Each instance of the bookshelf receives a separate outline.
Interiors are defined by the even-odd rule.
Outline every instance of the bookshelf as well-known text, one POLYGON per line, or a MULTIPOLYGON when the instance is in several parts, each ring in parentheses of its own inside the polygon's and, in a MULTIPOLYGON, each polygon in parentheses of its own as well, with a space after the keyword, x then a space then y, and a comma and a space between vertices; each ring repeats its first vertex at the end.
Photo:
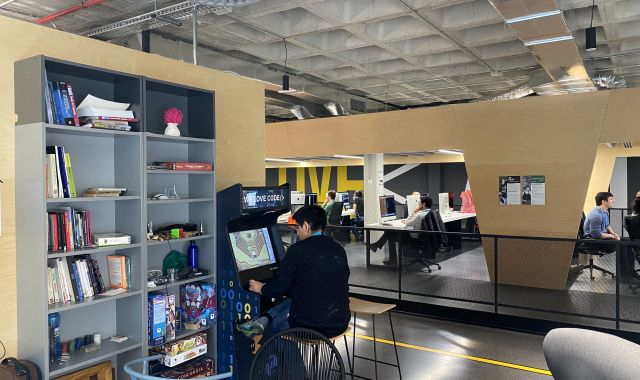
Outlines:
MULTIPOLYGON (((21 357, 34 361, 42 370, 44 379, 60 376, 109 359, 116 370, 116 378, 126 378, 122 368, 127 361, 150 355, 147 333, 147 294, 152 293, 167 293, 176 295, 176 308, 180 305, 180 286, 197 282, 215 283, 215 172, 147 170, 147 165, 153 161, 211 162, 215 164, 214 93, 202 90, 37 55, 15 63, 15 101, 19 122, 15 129, 16 159, 16 207, 18 315, 18 349, 21 357), (109 284, 106 255, 127 255, 131 260, 131 287, 124 293, 108 297, 97 295, 86 299, 49 304, 47 287, 48 267, 58 259, 72 260, 87 254, 98 263, 105 285, 109 284), (46 80, 64 81, 72 84, 77 105, 88 94, 114 101, 130 103, 138 122, 133 122, 131 131, 104 130, 48 124, 44 98, 46 80), (48 221, 44 216, 63 207, 71 207, 91 211, 91 233, 122 232, 132 236, 132 244, 109 247, 87 247, 64 252, 48 252, 48 221), (162 268, 163 257, 172 249, 186 253, 191 240, 198 242, 199 266, 208 271, 207 275, 175 282, 161 287, 147 287, 146 270, 162 268), (62 145, 70 155, 78 198, 47 198, 45 146, 62 145), (96 333, 102 333, 102 346, 94 352, 74 351, 69 361, 57 364, 50 361, 48 349, 48 315, 51 311, 60 313, 61 342, 96 333), (146 230, 148 221, 153 221, 154 228, 180 223, 193 223, 204 227, 204 235, 167 241, 147 241, 146 230), (184 116, 180 137, 164 136, 163 110, 169 107, 182 108, 184 116), (83 191, 92 186, 128 188, 121 197, 82 197, 83 191), (175 186, 181 199, 151 200, 150 196, 162 192, 165 186, 175 186), (114 335, 126 335, 129 339, 117 344, 107 339, 114 335)), ((216 358, 215 329, 203 328, 209 339, 209 357, 216 358)), ((176 333, 183 337, 200 332, 184 330, 176 333)))

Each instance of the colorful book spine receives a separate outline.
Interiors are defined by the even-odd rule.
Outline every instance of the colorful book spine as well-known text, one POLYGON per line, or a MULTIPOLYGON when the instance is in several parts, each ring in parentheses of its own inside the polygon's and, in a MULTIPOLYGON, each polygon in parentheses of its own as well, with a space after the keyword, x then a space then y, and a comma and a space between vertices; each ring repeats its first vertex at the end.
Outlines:
POLYGON ((77 197, 76 189, 75 184, 74 178, 72 170, 70 154, 65 152, 64 155, 64 160, 69 190, 70 197, 75 198, 73 197, 77 197))
POLYGON ((58 167, 60 174, 62 186, 63 196, 65 198, 70 198, 66 169, 64 161, 64 147, 56 146, 57 154, 58 167))
POLYGON ((54 110, 52 106, 50 85, 48 80, 46 70, 45 73, 45 84, 44 88, 45 94, 45 107, 47 115, 47 123, 50 123, 55 124, 54 114, 54 110))
POLYGON ((166 169, 171 170, 194 171, 213 171, 213 164, 204 162, 174 162, 156 161, 151 164, 154 166, 163 167, 166 169))
POLYGON ((58 82, 52 81, 52 91, 55 110, 56 116, 56 124, 63 125, 64 123, 64 114, 62 97, 60 89, 58 85, 58 82))
POLYGON ((67 84, 66 82, 58 82, 58 86, 60 93, 62 113, 62 117, 64 125, 71 126, 75 125, 71 103, 70 98, 68 93, 67 84))
POLYGON ((75 98, 73 92, 72 85, 69 83, 67 83, 67 90, 71 106, 71 108, 73 116, 74 125, 79 127, 80 126, 79 117, 78 118, 76 103, 75 98))

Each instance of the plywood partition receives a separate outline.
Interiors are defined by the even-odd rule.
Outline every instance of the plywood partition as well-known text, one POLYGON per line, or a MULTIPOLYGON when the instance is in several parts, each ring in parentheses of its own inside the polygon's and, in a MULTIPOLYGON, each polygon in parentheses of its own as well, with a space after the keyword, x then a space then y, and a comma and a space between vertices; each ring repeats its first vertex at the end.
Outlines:
POLYGON ((216 153, 217 187, 222 188, 238 182, 248 185, 264 185, 264 143, 265 139, 264 118, 264 85, 256 81, 226 74, 212 70, 110 44, 0 16, 0 122, 0 178, 5 182, 2 188, 2 235, 0 239, 0 300, 0 338, 7 347, 9 356, 16 355, 16 301, 15 220, 14 125, 18 121, 14 109, 14 84, 14 62, 37 55, 45 55, 57 58, 178 83, 216 91, 216 153))
MULTIPOLYGON (((299 157, 336 154, 409 152, 439 149, 462 149, 477 212, 481 232, 488 234, 569 238, 575 238, 585 200, 593 197, 592 192, 608 183, 616 156, 626 154, 618 148, 604 152, 599 144, 640 141, 640 129, 636 126, 640 117, 640 88, 559 96, 533 97, 509 101, 466 104, 316 120, 271 124, 267 126, 267 155, 271 157, 299 157), (546 206, 500 206, 498 200, 498 178, 510 175, 544 175, 546 179, 546 206), (357 136, 355 140, 345 139, 338 141, 333 136, 357 136)), ((499 282, 518 285, 562 289, 565 285, 574 245, 556 243, 546 246, 525 241, 509 240, 499 244, 499 282), (534 277, 535 272, 544 273, 534 277)), ((490 272, 493 278, 493 247, 484 245, 490 272)))

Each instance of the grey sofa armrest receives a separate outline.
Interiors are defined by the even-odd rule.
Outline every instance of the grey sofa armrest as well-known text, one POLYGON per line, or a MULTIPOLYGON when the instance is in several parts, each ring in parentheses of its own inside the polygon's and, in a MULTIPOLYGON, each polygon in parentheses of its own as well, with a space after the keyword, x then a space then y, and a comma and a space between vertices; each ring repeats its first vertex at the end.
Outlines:
POLYGON ((547 364, 555 379, 560 380, 577 379, 620 380, 640 378, 640 345, 636 344, 613 335, 584 329, 562 328, 550 331, 545 338, 543 345, 544 353, 547 364))

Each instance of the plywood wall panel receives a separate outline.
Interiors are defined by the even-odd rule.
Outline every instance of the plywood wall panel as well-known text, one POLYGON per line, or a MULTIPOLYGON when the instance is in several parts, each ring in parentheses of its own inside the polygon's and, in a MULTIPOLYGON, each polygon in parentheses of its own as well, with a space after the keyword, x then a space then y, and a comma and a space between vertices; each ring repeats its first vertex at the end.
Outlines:
POLYGON ((640 92, 638 88, 632 89, 622 89, 613 91, 609 91, 610 95, 610 99, 604 123, 603 132, 600 139, 600 143, 612 143, 629 141, 632 142, 640 141, 640 92))
POLYGON ((264 133, 264 85, 258 82, 233 76, 154 55, 138 52, 130 49, 0 16, 0 128, 0 177, 5 183, 2 187, 2 234, 0 238, 0 299, 0 338, 7 347, 9 356, 16 355, 17 338, 16 323, 15 206, 14 125, 17 120, 14 110, 14 62, 37 55, 43 55, 124 72, 143 75, 216 91, 217 161, 217 184, 219 189, 238 182, 250 185, 264 185, 264 133))

